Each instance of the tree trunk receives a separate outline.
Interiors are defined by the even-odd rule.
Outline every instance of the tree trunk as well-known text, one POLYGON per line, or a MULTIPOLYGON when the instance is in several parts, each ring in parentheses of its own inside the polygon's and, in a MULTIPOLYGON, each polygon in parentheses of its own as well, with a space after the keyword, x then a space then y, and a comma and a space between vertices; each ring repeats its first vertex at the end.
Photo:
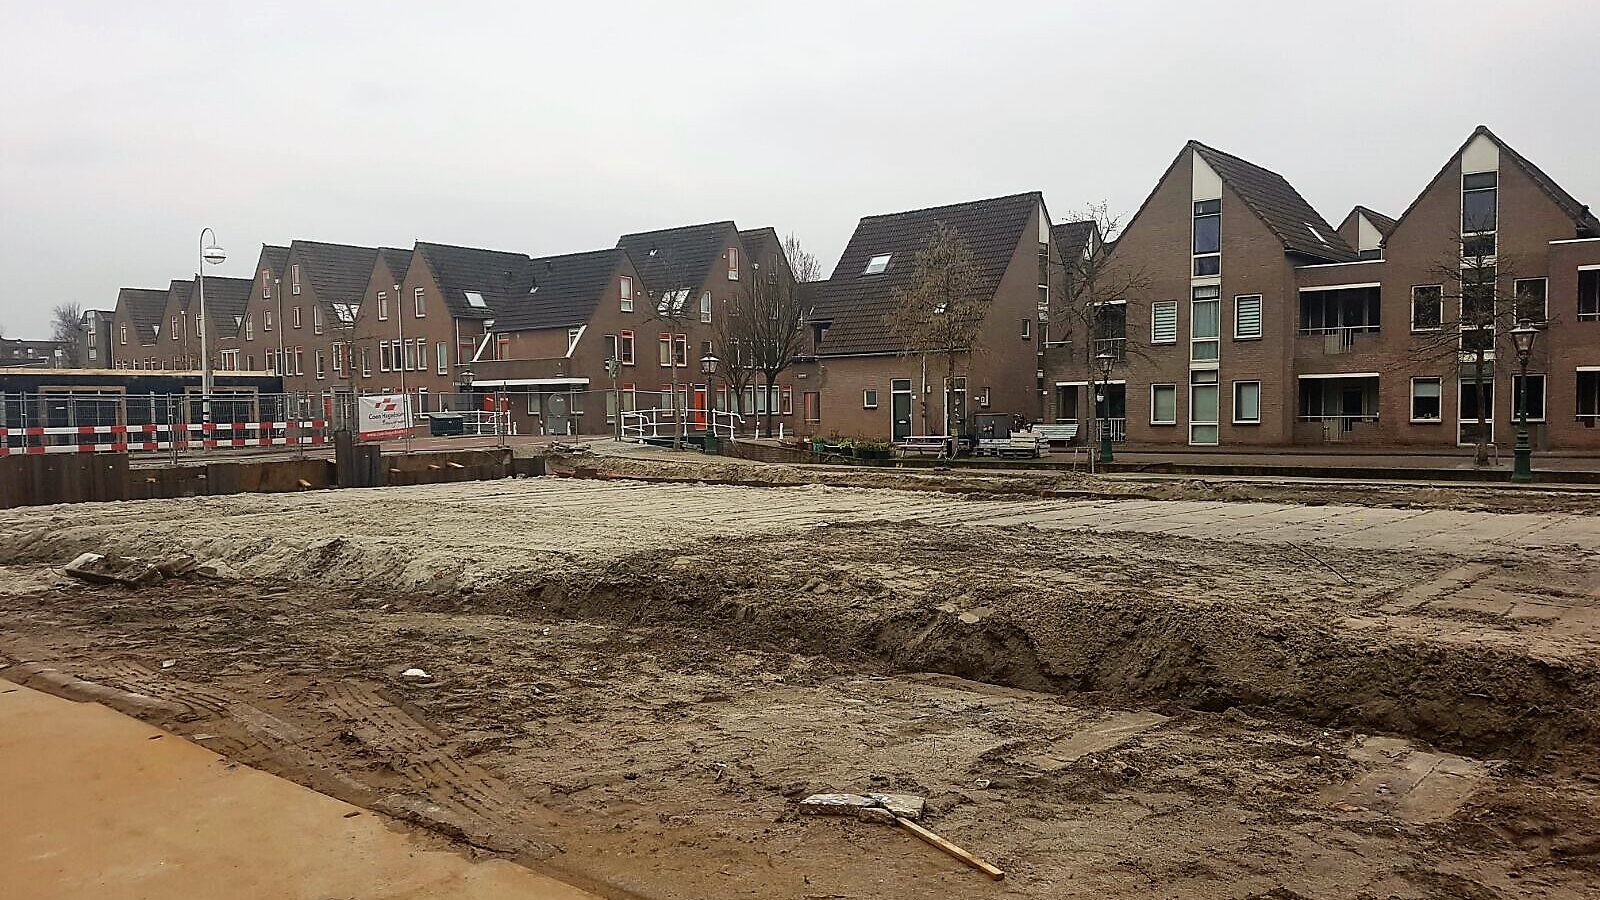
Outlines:
POLYGON ((766 372, 766 411, 764 416, 765 422, 765 437, 770 438, 774 435, 772 425, 776 397, 774 388, 777 372, 766 372))
POLYGON ((947 353, 946 394, 944 399, 945 413, 945 435, 953 440, 958 437, 955 427, 956 423, 955 396, 954 386, 956 365, 954 353, 947 353))
POLYGON ((923 427, 923 434, 928 435, 932 433, 929 412, 928 394, 929 390, 927 375, 927 354, 921 354, 921 372, 920 393, 918 399, 923 427))
POLYGON ((686 410, 680 407, 680 392, 675 338, 669 338, 669 359, 671 375, 671 401, 669 406, 677 420, 677 425, 674 429, 674 441, 673 446, 675 450, 682 450, 687 431, 687 421, 686 410))
POLYGON ((1484 388, 1485 351, 1481 348, 1476 351, 1474 369, 1478 432, 1476 436, 1474 463, 1475 467, 1483 467, 1488 465, 1488 453, 1484 388))

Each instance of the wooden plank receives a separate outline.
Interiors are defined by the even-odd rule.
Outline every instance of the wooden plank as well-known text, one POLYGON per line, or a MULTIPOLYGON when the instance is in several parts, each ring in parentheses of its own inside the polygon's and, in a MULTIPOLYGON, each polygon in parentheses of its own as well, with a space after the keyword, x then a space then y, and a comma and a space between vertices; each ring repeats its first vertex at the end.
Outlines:
POLYGON ((967 851, 931 831, 904 817, 895 816, 896 822, 919 838, 968 865, 977 869, 993 880, 1000 880, 1004 878, 1004 871, 974 856, 967 851))

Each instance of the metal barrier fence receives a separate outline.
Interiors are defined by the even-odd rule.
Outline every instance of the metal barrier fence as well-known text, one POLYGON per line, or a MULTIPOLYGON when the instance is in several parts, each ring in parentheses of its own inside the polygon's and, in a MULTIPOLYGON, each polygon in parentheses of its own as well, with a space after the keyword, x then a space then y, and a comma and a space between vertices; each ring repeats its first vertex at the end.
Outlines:
POLYGON ((0 394, 0 456, 49 453, 152 452, 255 447, 320 445, 327 441, 330 408, 321 396, 309 394, 216 393, 207 401, 197 394, 135 395, 62 391, 0 394))

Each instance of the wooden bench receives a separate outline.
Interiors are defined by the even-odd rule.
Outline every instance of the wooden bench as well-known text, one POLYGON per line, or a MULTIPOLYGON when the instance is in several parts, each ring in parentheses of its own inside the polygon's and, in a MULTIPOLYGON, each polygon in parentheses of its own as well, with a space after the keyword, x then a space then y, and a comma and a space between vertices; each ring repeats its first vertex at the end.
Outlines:
POLYGON ((929 435, 931 436, 908 436, 895 443, 896 450, 902 456, 912 453, 922 454, 935 453, 942 457, 949 454, 952 439, 946 436, 929 435))
POLYGON ((1032 427, 1032 432, 1048 444, 1064 443, 1071 443, 1075 441, 1079 433, 1079 423, 1074 422, 1052 424, 1038 423, 1032 427))

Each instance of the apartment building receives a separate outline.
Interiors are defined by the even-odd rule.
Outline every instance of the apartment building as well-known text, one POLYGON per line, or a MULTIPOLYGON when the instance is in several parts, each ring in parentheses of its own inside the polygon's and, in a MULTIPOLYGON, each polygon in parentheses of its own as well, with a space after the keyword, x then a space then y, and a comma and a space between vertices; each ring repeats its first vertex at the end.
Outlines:
POLYGON ((1037 355, 1039 312, 1050 304, 1050 271, 1062 260, 1041 193, 1031 192, 861 219, 831 277, 817 285, 812 327, 815 370, 795 373, 802 386, 803 430, 808 433, 899 439, 915 434, 943 433, 948 408, 956 422, 966 423, 977 412, 1004 412, 1035 418, 1041 409, 1039 361, 1037 355), (979 273, 978 291, 985 309, 971 349, 957 358, 957 376, 947 385, 945 358, 910 354, 887 322, 896 309, 895 291, 911 285, 917 255, 942 224, 953 228, 972 253, 979 273))
POLYGON ((207 339, 214 369, 238 368, 227 364, 227 349, 236 333, 253 285, 251 279, 208 276, 204 279, 206 323, 201 323, 200 300, 194 279, 171 281, 156 329, 156 340, 152 349, 161 369, 192 371, 203 369, 202 329, 210 327, 207 339))
POLYGON ((89 309, 83 312, 79 324, 80 336, 77 349, 78 354, 77 367, 92 369, 110 369, 114 367, 113 355, 114 310, 89 309))
POLYGON ((374 267, 379 248, 311 241, 293 240, 287 247, 263 246, 249 300, 240 316, 237 344, 228 346, 229 362, 253 371, 258 362, 263 370, 282 375, 285 392, 333 394, 332 347, 349 330, 347 317, 360 305, 374 267))
POLYGON ((49 340, 35 340, 8 338, 0 338, 0 368, 52 368, 56 369, 77 367, 71 343, 49 340))
POLYGON ((1046 379, 1053 391, 1050 415, 1057 421, 1082 423, 1081 433, 1092 437, 1101 420, 1109 422, 1114 440, 1147 446, 1235 447, 1346 444, 1451 448, 1475 442, 1478 402, 1471 340, 1487 341, 1491 370, 1482 399, 1493 442, 1508 445, 1513 435, 1515 360, 1505 329, 1467 328, 1464 258, 1487 263, 1486 278, 1544 325, 1530 368, 1530 416, 1542 446, 1579 449, 1600 446, 1592 422, 1600 412, 1600 358, 1588 329, 1600 329, 1600 273, 1600 238, 1600 226, 1585 207, 1486 128, 1480 127, 1460 146, 1399 218, 1356 205, 1335 229, 1279 174, 1196 141, 1185 145, 1103 260, 1106 269, 1142 286, 1134 296, 1107 309, 1093 332, 1045 349, 1046 379), (1110 378, 1102 388, 1083 343, 1116 347, 1110 378))

